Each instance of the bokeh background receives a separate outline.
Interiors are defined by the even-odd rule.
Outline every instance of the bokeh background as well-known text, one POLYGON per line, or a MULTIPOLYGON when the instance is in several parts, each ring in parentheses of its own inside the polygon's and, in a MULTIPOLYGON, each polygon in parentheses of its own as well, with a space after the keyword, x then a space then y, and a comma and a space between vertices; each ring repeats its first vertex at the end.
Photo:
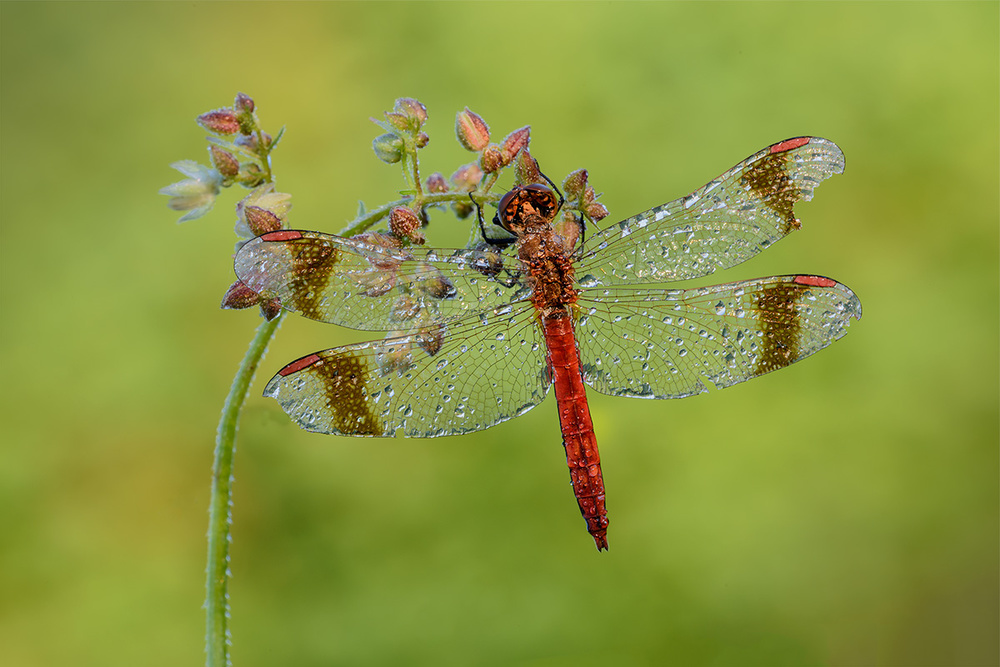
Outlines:
MULTIPOLYGON (((353 216, 359 199, 379 205, 402 187, 397 170, 372 157, 372 123, 399 96, 417 96, 431 112, 423 168, 448 173, 470 158, 453 139, 454 113, 467 105, 485 117, 499 136, 530 123, 534 153, 554 179, 585 166, 615 220, 685 194, 771 142, 806 133, 832 138, 846 151, 848 168, 799 209, 803 230, 713 282, 797 272, 827 274, 849 284, 862 298, 866 315, 839 344, 800 364, 741 386, 681 401, 651 402, 590 395, 610 493, 610 553, 596 553, 570 493, 553 399, 524 417, 479 434, 433 440, 351 440, 301 433, 260 391, 274 370, 303 353, 363 339, 364 333, 288 318, 263 365, 241 423, 236 463, 232 611, 235 665, 994 665, 998 664, 998 3, 369 3, 2 3, 0 7, 0 272, 0 512, 0 662, 6 665, 191 665, 203 662, 203 579, 211 455, 219 408, 259 317, 217 308, 230 281, 234 192, 227 192, 208 217, 179 226, 157 189, 180 178, 169 162, 207 157, 195 115, 230 103, 237 90, 253 95, 265 126, 289 128, 274 160, 279 187, 294 196, 293 225, 334 232, 353 216)), ((463 244, 469 228, 441 212, 427 231, 435 245, 463 244)))

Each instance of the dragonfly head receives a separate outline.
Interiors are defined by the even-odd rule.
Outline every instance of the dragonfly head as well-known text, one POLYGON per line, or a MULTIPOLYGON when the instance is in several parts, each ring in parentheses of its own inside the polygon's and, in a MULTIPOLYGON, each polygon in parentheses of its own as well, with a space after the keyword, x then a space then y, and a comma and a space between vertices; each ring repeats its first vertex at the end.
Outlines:
POLYGON ((498 205, 498 211, 494 219, 494 223, 512 234, 519 235, 527 224, 551 223, 558 212, 562 201, 551 188, 540 184, 529 184, 517 186, 502 197, 498 205))

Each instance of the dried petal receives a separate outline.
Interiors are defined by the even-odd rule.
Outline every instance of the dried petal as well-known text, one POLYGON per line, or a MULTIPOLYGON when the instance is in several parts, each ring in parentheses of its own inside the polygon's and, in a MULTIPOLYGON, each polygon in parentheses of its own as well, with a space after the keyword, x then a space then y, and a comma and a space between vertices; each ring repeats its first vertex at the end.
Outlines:
POLYGON ((489 144, 490 136, 489 127, 483 119, 467 107, 456 115, 456 134, 459 141, 467 150, 477 152, 482 150, 489 144))

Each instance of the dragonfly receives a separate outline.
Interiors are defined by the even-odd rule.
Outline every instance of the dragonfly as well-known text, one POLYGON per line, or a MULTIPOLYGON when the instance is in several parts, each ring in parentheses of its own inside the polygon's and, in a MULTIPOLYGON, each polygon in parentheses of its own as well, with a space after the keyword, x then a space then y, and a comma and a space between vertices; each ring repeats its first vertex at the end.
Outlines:
POLYGON ((235 256, 238 280, 259 294, 311 319, 361 330, 388 332, 385 338, 314 352, 285 365, 267 384, 263 395, 273 398, 302 429, 319 433, 367 437, 438 437, 476 432, 521 415, 540 404, 553 387, 571 481, 581 514, 599 551, 607 549, 608 518, 602 467, 585 387, 607 395, 655 399, 682 398, 740 383, 800 361, 840 338, 862 314, 860 299, 845 285, 821 275, 782 275, 694 288, 670 288, 670 282, 695 279, 742 263, 801 226, 794 204, 810 200, 820 182, 844 170, 844 156, 837 144, 819 137, 796 137, 766 147, 688 195, 633 216, 589 235, 560 233, 553 223, 564 201, 552 184, 517 185, 500 199, 495 223, 511 235, 512 243, 487 243, 475 248, 444 249, 388 243, 385 236, 340 237, 312 231, 277 230, 249 240, 235 256))

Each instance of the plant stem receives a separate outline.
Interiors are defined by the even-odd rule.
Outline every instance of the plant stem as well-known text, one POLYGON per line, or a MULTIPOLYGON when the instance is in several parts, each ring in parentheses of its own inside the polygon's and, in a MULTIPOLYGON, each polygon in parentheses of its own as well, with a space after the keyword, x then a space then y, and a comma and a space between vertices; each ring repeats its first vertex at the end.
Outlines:
MULTIPOLYGON (((361 215, 350 221, 346 227, 337 234, 342 237, 348 237, 367 230, 389 215, 391 209, 397 206, 405 206, 414 202, 414 197, 410 196, 383 205, 375 209, 366 211, 361 215)), ((424 206, 437 204, 461 202, 469 203, 469 192, 448 192, 446 193, 424 193, 419 197, 418 206, 424 206)), ((480 193, 479 198, 484 202, 499 202, 500 195, 480 193)))
POLYGON ((229 627, 228 586, 230 574, 229 567, 229 547, 231 542, 233 466, 238 418, 257 368, 265 353, 268 345, 284 316, 284 310, 276 318, 260 325, 235 377, 224 405, 217 432, 209 512, 208 553, 206 588, 206 664, 210 667, 229 667, 229 627))

